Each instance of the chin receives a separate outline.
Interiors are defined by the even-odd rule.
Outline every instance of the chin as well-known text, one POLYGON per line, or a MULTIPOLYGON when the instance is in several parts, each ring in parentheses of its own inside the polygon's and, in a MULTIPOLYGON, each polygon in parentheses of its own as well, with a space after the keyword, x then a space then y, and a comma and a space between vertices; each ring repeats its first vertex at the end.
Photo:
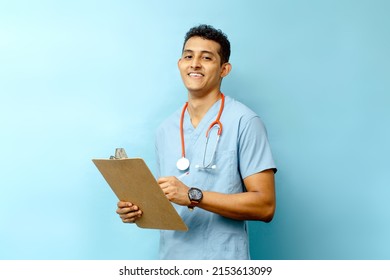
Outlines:
POLYGON ((194 86, 186 85, 187 90, 190 92, 201 92, 205 90, 203 87, 198 87, 194 86))

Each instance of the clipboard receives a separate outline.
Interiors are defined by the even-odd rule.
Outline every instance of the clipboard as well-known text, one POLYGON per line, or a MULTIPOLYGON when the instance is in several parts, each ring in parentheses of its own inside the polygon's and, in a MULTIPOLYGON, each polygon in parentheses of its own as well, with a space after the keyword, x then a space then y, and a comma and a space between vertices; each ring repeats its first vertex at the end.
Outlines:
POLYGON ((128 201, 138 206, 143 212, 142 216, 135 222, 138 227, 143 228, 156 229, 188 231, 187 227, 171 203, 166 197, 143 159, 139 158, 120 158, 112 157, 109 159, 94 159, 92 160, 119 200, 124 201, 128 201))

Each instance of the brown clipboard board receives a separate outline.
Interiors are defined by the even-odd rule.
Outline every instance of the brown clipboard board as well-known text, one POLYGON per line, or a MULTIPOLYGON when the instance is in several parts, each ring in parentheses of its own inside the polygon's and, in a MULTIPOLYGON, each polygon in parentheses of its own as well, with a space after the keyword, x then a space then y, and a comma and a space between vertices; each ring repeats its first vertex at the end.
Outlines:
POLYGON ((141 228, 188 231, 187 227, 171 203, 165 196, 144 160, 140 158, 125 158, 123 159, 94 159, 92 160, 119 200, 124 201, 128 201, 138 206, 142 210, 143 214, 135 223, 141 228))

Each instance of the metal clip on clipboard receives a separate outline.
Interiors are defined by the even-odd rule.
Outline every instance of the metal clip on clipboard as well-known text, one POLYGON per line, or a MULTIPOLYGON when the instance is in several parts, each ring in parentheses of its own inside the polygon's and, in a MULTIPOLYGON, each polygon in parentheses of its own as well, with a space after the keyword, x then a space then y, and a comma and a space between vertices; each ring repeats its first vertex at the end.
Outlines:
POLYGON ((115 152, 115 156, 110 156, 110 159, 125 159, 129 157, 127 155, 124 148, 116 148, 115 152))

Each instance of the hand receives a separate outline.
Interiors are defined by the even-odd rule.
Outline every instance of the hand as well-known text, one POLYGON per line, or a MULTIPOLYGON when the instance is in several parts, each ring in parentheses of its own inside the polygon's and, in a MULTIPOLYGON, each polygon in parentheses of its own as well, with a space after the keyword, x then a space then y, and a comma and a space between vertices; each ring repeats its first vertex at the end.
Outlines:
POLYGON ((120 217, 123 223, 133 223, 139 218, 142 216, 142 212, 139 208, 139 207, 129 202, 127 202, 119 201, 117 204, 118 208, 117 208, 116 212, 120 217))
POLYGON ((171 177, 162 177, 158 179, 158 183, 169 201, 173 202, 179 205, 186 206, 190 205, 191 203, 189 199, 188 194, 189 187, 187 186, 175 177, 173 176, 169 176, 171 177))

